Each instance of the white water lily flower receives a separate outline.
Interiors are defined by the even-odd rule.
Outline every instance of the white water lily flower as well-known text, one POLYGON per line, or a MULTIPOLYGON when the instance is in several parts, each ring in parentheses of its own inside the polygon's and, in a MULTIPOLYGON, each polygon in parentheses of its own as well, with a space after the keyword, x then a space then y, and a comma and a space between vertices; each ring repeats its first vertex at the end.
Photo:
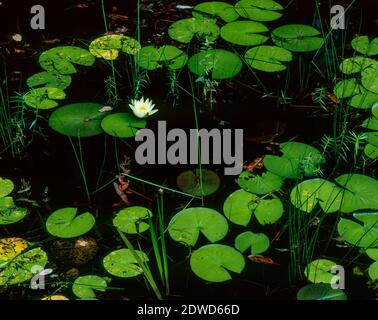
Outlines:
POLYGON ((131 100, 131 102, 129 106, 132 110, 135 116, 139 118, 144 118, 153 114, 157 112, 159 110, 154 110, 155 105, 153 104, 151 100, 147 99, 145 101, 143 97, 139 100, 131 100))

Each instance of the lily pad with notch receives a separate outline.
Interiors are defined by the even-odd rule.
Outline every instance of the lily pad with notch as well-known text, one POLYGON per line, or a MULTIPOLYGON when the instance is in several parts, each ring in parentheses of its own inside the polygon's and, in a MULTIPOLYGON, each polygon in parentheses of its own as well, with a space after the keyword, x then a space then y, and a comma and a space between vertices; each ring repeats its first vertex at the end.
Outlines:
POLYGON ((78 209, 69 207, 56 210, 47 218, 46 223, 46 227, 48 232, 53 235, 62 238, 72 238, 77 237, 84 234, 88 232, 92 229, 95 224, 95 217, 91 213, 87 212, 77 215, 78 209))
POLYGON ((221 37, 225 40, 231 43, 239 45, 247 46, 251 46, 260 45, 266 42, 269 38, 268 36, 261 34, 269 30, 266 26, 261 23, 253 21, 235 21, 227 24, 221 28, 221 37))
POLYGON ((16 223, 24 219, 28 212, 28 208, 19 207, 15 205, 12 197, 2 197, 4 198, 0 198, 0 225, 7 225, 16 223))
POLYGON ((231 78, 235 76, 241 71, 242 67, 242 62, 238 55, 226 50, 220 49, 212 49, 200 52, 191 57, 188 62, 188 66, 191 72, 195 73, 196 75, 203 76, 207 74, 213 79, 226 79, 231 78))
POLYGON ((228 224, 224 216, 215 210, 203 207, 195 207, 182 210, 175 215, 171 220, 168 226, 168 231, 172 239, 183 244, 190 246, 194 246, 197 242, 200 232, 212 243, 216 242, 224 238, 228 232, 228 224))
POLYGON ((291 51, 298 52, 307 52, 317 50, 324 44, 324 39, 320 36, 321 32, 311 26, 298 24, 291 24, 278 27, 272 31, 272 39, 275 44, 281 47, 291 51))
POLYGON ((217 244, 209 244, 211 245, 206 245, 194 251, 190 259, 191 270, 200 278, 206 281, 213 282, 224 282, 232 279, 230 271, 237 274, 241 273, 245 266, 245 261, 240 252, 229 246, 217 244))
POLYGON ((337 83, 336 84, 333 91, 337 98, 341 99, 351 97, 361 93, 361 89, 362 91, 363 89, 355 77, 351 79, 348 79, 342 80, 337 83))
POLYGON ((55 108, 59 104, 54 100, 63 100, 67 97, 64 91, 58 88, 48 87, 44 87, 42 88, 36 88, 25 94, 23 98, 26 105, 38 109, 50 109, 55 108))
POLYGON ((272 0, 242 0, 235 3, 235 8, 238 14, 242 17, 253 20, 260 21, 271 21, 279 19, 283 15, 280 11, 284 9, 282 5, 272 0))
POLYGON ((206 169, 198 170, 200 169, 191 170, 185 171, 179 174, 177 178, 177 184, 180 190, 192 195, 197 196, 206 196, 210 195, 214 193, 219 189, 221 182, 219 177, 214 171, 206 169))
POLYGON ((186 65, 188 58, 187 54, 183 51, 174 46, 166 45, 159 48, 152 46, 148 46, 141 48, 140 52, 136 58, 136 62, 144 69, 149 70, 154 70, 165 66, 172 70, 175 70, 183 68, 186 65))
POLYGON ((226 22, 230 22, 235 20, 239 18, 239 15, 231 4, 225 2, 215 1, 205 2, 200 3, 194 7, 192 13, 194 17, 199 18, 204 18, 208 17, 212 18, 217 16, 226 22))
POLYGON ((336 263, 330 260, 324 259, 317 259, 308 264, 304 272, 304 273, 308 280, 314 283, 325 283, 329 284, 336 283, 341 277, 336 274, 331 272, 337 265, 336 263))
POLYGON ((148 256, 143 252, 138 250, 134 250, 134 254, 130 249, 120 249, 110 253, 104 257, 103 262, 104 268, 111 274, 118 277, 125 278, 134 277, 139 275, 143 273, 143 269, 138 265, 138 259, 142 262, 146 262, 149 261, 148 256))
POLYGON ((356 51, 365 55, 370 56, 377 55, 378 53, 378 38, 374 38, 370 41, 369 37, 365 35, 366 36, 360 36, 356 38, 355 38, 351 41, 351 45, 355 51, 356 51))
POLYGON ((13 191, 14 187, 14 186, 13 182, 9 179, 4 178, 0 177, 0 198, 4 197, 8 195, 13 191))
POLYGON ((42 53, 39 58, 39 62, 42 68, 46 70, 46 71, 57 72, 60 74, 73 74, 77 72, 77 68, 73 65, 76 64, 89 67, 93 65, 95 61, 94 56, 88 51, 84 49, 78 47, 70 46, 58 46, 50 49, 42 53))
POLYGON ((63 90, 67 88, 71 83, 72 79, 70 75, 64 75, 59 73, 55 71, 45 71, 34 74, 27 79, 27 85, 30 87, 37 87, 42 86, 56 88, 63 90))
POLYGON ((261 195, 276 191, 282 187, 284 179, 281 177, 268 171, 259 175, 247 171, 243 171, 239 176, 237 180, 238 185, 246 191, 261 195))
POLYGON ((239 251, 243 253, 249 249, 250 250, 250 254, 255 255, 261 254, 262 253, 269 249, 270 243, 269 239, 265 234, 261 233, 254 233, 250 231, 248 231, 238 235, 235 240, 235 248, 239 250, 239 251))
POLYGON ((330 284, 326 283, 316 283, 314 284, 309 284, 303 287, 298 291, 297 296, 297 300, 347 300, 347 296, 343 290, 339 289, 334 289, 330 284))
POLYGON ((81 299, 96 299, 96 295, 95 291, 104 292, 105 292, 107 287, 107 283, 105 279, 102 277, 94 275, 88 275, 84 276, 81 276, 74 281, 72 288, 72 290, 75 295, 76 296, 81 299))
POLYGON ((126 36, 119 34, 110 34, 95 39, 90 43, 89 48, 90 53, 94 56, 98 58, 102 58, 108 60, 113 60, 117 59, 120 51, 127 53, 127 54, 136 55, 139 51, 141 47, 139 43, 136 39, 126 36))
POLYGON ((138 118, 133 115, 129 113, 114 113, 106 116, 101 122, 101 126, 104 131, 108 134, 115 137, 122 138, 127 138, 134 137, 140 129, 145 128, 146 124, 146 120, 138 118))
POLYGON ((103 130, 101 126, 101 121, 107 114, 99 111, 103 107, 101 104, 93 103, 73 103, 61 107, 52 113, 49 119, 49 126, 56 131, 64 135, 75 137, 85 137, 94 136, 103 133, 103 130))
POLYGON ((275 46, 265 46, 260 46, 249 49, 245 54, 245 59, 247 64, 253 68, 261 71, 270 72, 277 72, 285 70, 287 67, 282 62, 290 62, 292 59, 292 53, 289 51, 283 48, 275 46))
POLYGON ((133 234, 141 233, 149 229, 149 225, 148 220, 152 216, 152 212, 148 209, 144 207, 138 206, 134 206, 123 209, 117 213, 116 217, 112 220, 115 227, 126 233, 133 234))

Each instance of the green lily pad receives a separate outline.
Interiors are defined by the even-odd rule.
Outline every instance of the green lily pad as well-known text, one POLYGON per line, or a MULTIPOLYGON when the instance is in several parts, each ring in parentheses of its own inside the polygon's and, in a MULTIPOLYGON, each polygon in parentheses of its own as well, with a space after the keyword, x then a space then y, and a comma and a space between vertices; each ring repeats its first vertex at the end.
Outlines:
POLYGON ((210 2, 204 2, 199 4, 194 7, 192 13, 194 17, 199 18, 207 17, 208 15, 212 16, 219 17, 226 22, 230 22, 236 20, 239 16, 234 7, 230 4, 223 2, 215 1, 210 2))
POLYGON ((32 271, 34 271, 34 266, 39 266, 43 268, 47 263, 48 259, 46 253, 40 248, 36 248, 23 253, 22 253, 16 257, 3 268, 0 272, 0 286, 9 285, 13 285, 21 283, 26 281, 30 279, 35 275, 32 271))
POLYGON ((105 279, 101 277, 94 275, 87 275, 85 276, 81 276, 74 281, 72 288, 73 293, 79 298, 82 299, 95 299, 96 295, 95 291, 105 292, 107 287, 107 283, 105 279))
POLYGON ((266 42, 270 38, 265 35, 260 34, 268 31, 269 30, 266 26, 261 23, 252 21, 235 21, 227 24, 221 28, 221 37, 225 40, 231 43, 239 45, 248 46, 260 45, 266 42))
POLYGON ((0 198, 0 225, 6 225, 16 223, 20 221, 26 216, 28 211, 27 208, 18 207, 14 204, 13 200, 14 199, 10 197, 6 197, 4 198, 0 198))
POLYGON ((197 169, 195 170, 191 170, 185 171, 179 174, 177 178, 177 184, 180 190, 193 195, 198 196, 206 196, 210 195, 214 193, 219 189, 221 182, 219 177, 214 171, 205 169, 201 170, 197 169), (202 191, 201 188, 201 177, 202 179, 202 191))
POLYGON ((280 199, 276 198, 272 198, 274 199, 264 199, 260 201, 259 202, 258 206, 254 209, 254 214, 256 218, 261 225, 272 224, 278 221, 282 216, 284 212, 284 208, 282 203, 280 199))
POLYGON ((49 126, 56 131, 64 135, 76 137, 85 137, 94 136, 102 133, 101 122, 106 115, 106 114, 99 111, 102 107, 102 104, 92 103, 75 103, 63 106, 52 113, 49 119, 49 126))
POLYGON ((376 147, 378 147, 378 132, 367 132, 366 135, 367 136, 367 140, 366 141, 370 144, 376 147))
POLYGON ((13 191, 14 187, 14 185, 12 181, 8 179, 0 177, 0 198, 4 197, 8 195, 13 191))
POLYGON ((235 240, 235 248, 244 253, 246 250, 250 249, 250 254, 255 255, 261 254, 262 253, 269 249, 270 243, 269 239, 265 234, 261 233, 254 233, 250 231, 248 231, 238 235, 235 240))
POLYGON ((237 182, 240 187, 246 191, 261 195, 269 193, 277 190, 281 188, 283 184, 283 178, 277 175, 270 172, 269 171, 260 175, 254 174, 247 171, 243 171, 238 177, 237 182))
POLYGON ((27 79, 27 85, 30 87, 35 87, 42 86, 56 88, 63 90, 67 88, 71 83, 71 77, 72 76, 59 74, 58 72, 53 71, 47 72, 49 71, 45 71, 34 74, 27 79))
POLYGON ((188 58, 187 54, 183 51, 173 46, 169 45, 166 45, 159 48, 152 46, 148 46, 141 48, 139 54, 136 58, 137 63, 144 69, 148 70, 152 70, 160 68, 166 65, 169 69, 174 70, 181 69, 186 65, 188 58))
POLYGON ((332 269, 338 265, 334 262, 326 259, 317 259, 319 260, 315 260, 308 264, 306 268, 304 273, 308 280, 314 283, 325 283, 330 284, 335 283, 339 280, 339 276, 335 273, 335 274, 331 273, 332 269))
POLYGON ((92 229, 95 224, 95 217, 88 212, 78 215, 77 214, 77 208, 63 208, 53 212, 48 218, 46 222, 46 227, 48 232, 53 235, 62 238, 72 238, 77 237, 84 234, 88 232, 92 229))
POLYGON ((64 91, 58 88, 48 87, 44 87, 40 88, 33 89, 29 92, 24 95, 24 100, 25 104, 31 107, 38 109, 50 109, 59 105, 55 100, 62 100, 66 98, 66 95, 64 91))
POLYGON ((364 150, 365 155, 369 158, 371 159, 375 159, 378 158, 378 147, 374 147, 376 146, 370 144, 366 144, 364 150))
POLYGON ((122 138, 127 138, 134 137, 141 128, 145 128, 146 124, 146 120, 138 118, 133 115, 129 113, 114 113, 109 115, 108 115, 102 120, 101 125, 102 129, 108 134, 115 137, 122 138))
POLYGON ((316 50, 320 48, 324 43, 324 39, 320 37, 321 33, 316 29, 311 26, 305 25, 295 24, 291 24, 278 27, 272 31, 272 39, 275 44, 291 51, 298 52, 307 52, 316 50))
POLYGON ((378 53, 378 38, 375 38, 370 41, 368 36, 359 36, 361 37, 354 38, 351 42, 351 44, 354 50, 365 55, 371 56, 372 55, 377 55, 378 53))
POLYGON ((342 289, 334 289, 330 284, 326 283, 316 283, 314 284, 310 284, 305 286, 298 291, 297 296, 297 300, 347 300, 347 296, 342 289))
POLYGON ((369 109, 373 107, 374 104, 378 102, 378 94, 371 92, 367 90, 362 87, 360 87, 361 91, 362 92, 358 94, 353 96, 349 101, 349 105, 355 108, 365 109, 369 109))
POLYGON ((149 223, 145 221, 152 217, 152 213, 149 209, 142 207, 138 206, 134 206, 123 209, 119 212, 117 214, 113 221, 114 226, 126 233, 133 234, 141 233, 149 229, 149 223))
POLYGON ((378 261, 375 262, 371 265, 370 265, 368 269, 368 273, 371 279, 374 280, 378 280, 378 261))
POLYGON ((340 99, 354 96, 361 93, 361 87, 357 80, 358 79, 353 78, 352 79, 348 79, 339 81, 335 86, 333 91, 336 96, 340 99))
POLYGON ((39 62, 42 68, 48 71, 55 71, 61 74, 73 74, 77 72, 77 70, 74 64, 85 66, 91 66, 94 64, 95 60, 94 56, 86 50, 78 47, 70 46, 60 46, 48 50, 42 53, 39 58, 39 62))
POLYGON ((201 76, 207 74, 211 75, 211 79, 226 79, 231 78, 235 76, 241 71, 242 67, 242 62, 240 58, 235 54, 229 51, 221 49, 212 49, 200 52, 196 54, 189 59, 188 66, 191 72, 201 76))
POLYGON ((193 17, 179 20, 175 22, 169 27, 168 32, 169 36, 173 39, 182 43, 186 44, 192 41, 194 37, 198 38, 202 40, 213 41, 217 39, 219 35, 220 31, 215 19, 197 18, 193 17))
POLYGON ((228 232, 228 224, 223 215, 212 209, 201 207, 197 207, 195 208, 190 208, 182 210, 175 215, 171 220, 168 226, 168 231, 172 239, 185 245, 194 246, 197 242, 200 232, 211 242, 216 242, 224 238, 228 232))
POLYGON ((371 60, 373 60, 367 65, 365 65, 361 71, 361 82, 364 87, 368 90, 376 94, 378 94, 378 61, 370 59, 371 60))
POLYGON ((378 248, 367 248, 369 249, 365 249, 367 250, 365 251, 368 256, 372 259, 378 261, 378 248))
POLYGON ((323 155, 315 148, 309 145, 297 142, 287 142, 280 145, 282 156, 268 155, 264 156, 264 166, 273 173, 282 177, 292 179, 299 179, 302 175, 307 176, 311 176, 318 172, 320 165, 325 162, 323 155))
MULTIPOLYGON (((138 262, 132 251, 128 249, 121 249, 112 252, 105 256, 103 260, 103 264, 105 269, 111 274, 118 277, 125 278, 134 277, 139 275, 143 273, 143 269, 138 265, 138 262)), ((143 262, 149 261, 147 256, 143 251, 134 250, 135 255, 143 262)))
POLYGON ((223 206, 223 210, 226 217, 232 222, 239 225, 246 226, 251 219, 254 209, 258 206, 259 197, 242 189, 239 189, 229 195, 226 199, 223 206))
POLYGON ((94 39, 89 46, 89 50, 92 55, 96 57, 101 58, 108 60, 113 60, 117 59, 120 51, 127 53, 127 54, 136 55, 141 48, 139 42, 133 38, 118 34, 113 34, 107 35, 94 39))
POLYGON ((9 238, 4 238, 0 239, 0 268, 3 268, 6 264, 10 262, 17 256, 23 252, 27 249, 29 245, 27 241, 21 238, 13 237, 7 237, 9 238))
POLYGON ((217 244, 210 244, 212 245, 207 245, 200 248, 193 253, 190 259, 191 270, 200 278, 206 281, 213 282, 223 282, 231 279, 230 271, 234 273, 241 273, 245 266, 245 261, 242 255, 238 251, 231 247, 217 244))
POLYGON ((378 212, 369 212, 367 213, 354 213, 353 216, 358 222, 353 221, 349 219, 341 218, 338 224, 338 231, 341 236, 349 243, 355 246, 366 248, 378 246, 378 212))
POLYGON ((285 70, 286 66, 281 62, 289 62, 292 60, 292 56, 291 52, 283 48, 278 47, 274 46, 260 46, 249 49, 245 54, 245 59, 247 64, 253 68, 261 71, 270 72, 277 72, 285 70))
POLYGON ((348 58, 342 61, 340 65, 340 70, 345 74, 353 74, 359 72, 360 72, 366 68, 375 64, 376 63, 374 59, 364 57, 360 56, 356 56, 354 57, 348 58))
POLYGON ((241 0, 236 3, 235 8, 238 14, 242 17, 258 21, 271 21, 279 19, 282 15, 282 13, 277 11, 284 9, 280 4, 274 1, 270 0, 241 0))

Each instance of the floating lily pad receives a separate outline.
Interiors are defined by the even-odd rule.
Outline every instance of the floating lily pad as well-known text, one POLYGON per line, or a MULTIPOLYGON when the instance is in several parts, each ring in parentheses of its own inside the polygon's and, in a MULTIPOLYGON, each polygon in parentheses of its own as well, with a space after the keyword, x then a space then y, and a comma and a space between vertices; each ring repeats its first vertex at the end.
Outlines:
POLYGON ((373 59, 360 56, 358 56, 354 57, 348 58, 342 61, 340 65, 340 70, 345 74, 353 74, 359 72, 360 72, 366 68, 375 64, 375 60, 373 59))
POLYGON ((200 248, 193 253, 190 260, 191 269, 198 277, 206 281, 215 282, 223 282, 232 279, 230 271, 234 273, 241 273, 245 266, 245 261, 242 255, 238 251, 231 247, 217 244, 210 245, 207 245, 200 248))
POLYGON ((254 211, 254 214, 256 218, 261 225, 272 224, 278 221, 282 216, 284 212, 284 208, 282 203, 280 199, 276 198, 272 198, 274 199, 264 199, 260 201, 254 211))
POLYGON ((338 266, 335 262, 325 259, 319 259, 311 262, 306 268, 304 273, 308 280, 314 283, 325 283, 329 284, 336 283, 339 279, 340 277, 335 273, 331 273, 334 267, 338 266))
POLYGON ((339 81, 335 86, 333 91, 336 96, 340 99, 354 96, 361 93, 361 87, 357 80, 358 79, 353 78, 352 79, 348 79, 339 81))
POLYGON ((372 111, 372 116, 368 119, 365 120, 362 125, 365 128, 373 130, 378 130, 378 103, 377 103, 373 106, 372 111))
POLYGON ((285 70, 286 66, 281 62, 288 62, 292 60, 292 56, 291 52, 283 48, 278 47, 274 46, 260 46, 249 49, 246 53, 245 56, 246 63, 253 68, 261 71, 270 72, 277 72, 285 70))
MULTIPOLYGON (((125 278, 134 277, 139 275, 143 273, 142 268, 138 264, 137 259, 129 249, 121 249, 112 252, 103 258, 103 262, 104 268, 111 274, 118 277, 125 278)), ((143 262, 149 261, 147 256, 143 251, 134 250, 135 255, 143 262)))
POLYGON ((364 150, 365 155, 369 158, 371 159, 375 159, 378 158, 378 147, 376 147, 370 144, 366 144, 364 150))
POLYGON ((282 156, 268 155, 264 156, 264 166, 273 173, 282 177, 292 179, 299 179, 302 175, 307 176, 311 176, 318 172, 320 165, 325 162, 323 155, 315 148, 309 145, 297 142, 287 142, 280 145, 282 156))
POLYGON ((47 263, 48 259, 46 253, 40 248, 36 248, 23 253, 22 253, 16 257, 3 268, 0 272, 0 286, 8 285, 12 285, 24 282, 30 279, 35 275, 32 271, 35 266, 39 266, 43 268, 47 263))
POLYGON ((223 2, 215 1, 210 2, 204 2, 199 4, 194 7, 192 12, 193 16, 197 18, 206 17, 210 15, 210 17, 214 16, 219 17, 226 22, 230 22, 236 20, 239 16, 234 7, 230 4, 223 2))
POLYGON ((8 237, 10 238, 6 238, 0 239, 0 268, 4 267, 7 263, 11 261, 17 256, 27 249, 28 247, 28 242, 25 240, 21 238, 13 237, 8 237))
POLYGON ((196 54, 189 59, 188 66, 190 71, 198 75, 203 75, 208 74, 214 79, 224 79, 231 78, 235 76, 241 71, 242 67, 242 62, 240 58, 235 54, 229 51, 221 49, 212 49, 200 52, 196 54))
POLYGON ((274 1, 270 0, 241 0, 236 3, 235 8, 238 14, 243 17, 253 20, 260 21, 271 21, 279 19, 283 15, 279 11, 284 8, 278 3, 274 1))
POLYGON ((368 256, 372 259, 378 261, 378 248, 368 248, 370 249, 366 249, 366 251, 365 251, 368 256))
POLYGON ((352 97, 349 101, 349 105, 355 108, 365 109, 369 109, 373 107, 374 104, 378 102, 378 94, 372 92, 360 87, 362 92, 352 97))
POLYGON ((77 70, 74 64, 85 66, 91 66, 94 64, 95 60, 94 56, 86 50, 78 47, 70 46, 60 46, 48 50, 42 53, 39 58, 39 62, 42 68, 48 71, 55 71, 61 74, 73 74, 77 72, 77 70))
POLYGON ((291 24, 278 27, 272 31, 272 39, 275 44, 291 51, 298 52, 307 52, 316 50, 320 48, 324 43, 324 39, 320 37, 321 33, 316 29, 311 26, 305 25, 295 24, 291 24))
POLYGON ((269 171, 260 175, 254 174, 247 171, 243 171, 238 177, 237 182, 240 187, 246 191, 261 195, 269 193, 277 190, 281 188, 283 184, 283 178, 277 175, 270 172, 269 171))
POLYGON ((45 72, 40 72, 35 74, 31 76, 27 79, 27 85, 30 87, 46 86, 47 87, 57 88, 63 90, 67 88, 71 83, 71 77, 72 76, 59 74, 58 72, 53 71, 47 72, 49 71, 43 71, 45 72))
POLYGON ((226 217, 232 222, 236 224, 246 226, 249 222, 252 216, 254 209, 257 207, 259 199, 256 195, 248 192, 242 189, 239 189, 229 195, 226 199, 223 206, 223 210, 226 217))
POLYGON ((378 53, 378 38, 375 38, 370 41, 368 36, 359 36, 361 37, 354 38, 351 42, 351 44, 354 50, 365 55, 371 56, 372 55, 377 55, 378 53))
POLYGON ((106 115, 106 113, 102 113, 98 110, 102 109, 102 104, 92 103, 76 103, 72 104, 69 104, 62 107, 53 112, 50 117, 49 122, 50 127, 61 134, 76 137, 85 137, 94 136, 102 133, 101 122, 106 115))
POLYGON ((140 128, 145 128, 146 124, 146 120, 138 118, 133 115, 129 113, 114 113, 109 115, 108 115, 102 120, 101 125, 102 129, 108 134, 115 137, 122 138, 127 138, 134 137, 140 128))
POLYGON ((317 283, 315 284, 310 284, 305 286, 298 291, 297 296, 297 300, 347 300, 347 297, 343 290, 339 289, 334 289, 330 284, 326 283, 317 283))
POLYGON ((235 248, 244 253, 246 250, 250 249, 250 254, 255 255, 256 255, 260 254, 264 252, 269 248, 270 244, 269 238, 264 234, 262 233, 254 233, 250 231, 248 231, 238 235, 235 240, 235 248))
POLYGON ((235 21, 227 24, 221 28, 221 37, 225 40, 231 43, 239 45, 248 46, 260 45, 266 42, 270 38, 265 35, 260 34, 268 31, 269 30, 266 26, 261 23, 252 21, 235 21))
POLYGON ((114 226, 126 233, 132 234, 141 233, 148 230, 149 226, 148 219, 152 217, 152 213, 149 209, 142 207, 138 206, 134 206, 123 209, 119 212, 117 214, 113 221, 114 226))
POLYGON ((220 31, 215 19, 197 18, 193 17, 179 20, 175 22, 169 27, 168 32, 169 36, 173 39, 182 43, 187 43, 191 42, 194 37, 196 37, 202 40, 212 41, 216 40, 219 35, 220 31))
POLYGON ((375 262, 371 265, 370 266, 368 269, 368 273, 371 279, 374 280, 378 280, 378 261, 375 262))
POLYGON ((228 232, 228 224, 226 218, 218 212, 212 209, 201 207, 191 208, 182 210, 175 215, 171 220, 168 226, 168 231, 173 240, 193 247, 197 242, 200 232, 211 242, 216 242, 224 238, 228 232))
POLYGON ((7 197, 5 198, 1 198, 0 201, 1 202, 0 207, 0 225, 6 225, 16 223, 22 220, 26 215, 28 211, 27 208, 17 207, 14 203, 12 198, 11 197, 7 197))
POLYGON ((219 176, 213 171, 205 169, 201 170, 198 169, 194 170, 190 170, 182 172, 177 178, 177 184, 180 189, 185 192, 197 196, 207 196, 214 193, 219 189, 221 182, 219 176), (202 184, 200 183, 202 178, 202 184), (202 185, 202 190, 200 189, 202 185))
POLYGON ((364 87, 368 90, 376 94, 378 94, 378 61, 370 59, 368 60, 371 60, 368 65, 364 65, 363 69, 361 71, 361 82, 364 87))
POLYGON ((139 54, 136 58, 137 63, 143 68, 147 70, 152 70, 160 68, 165 66, 172 70, 175 70, 183 68, 186 65, 188 58, 187 54, 181 50, 173 46, 169 45, 166 45, 159 48, 152 46, 148 46, 144 47, 140 50, 139 54))
POLYGON ((338 232, 346 241, 355 246, 366 248, 378 246, 378 212, 370 212, 366 213, 354 213, 353 216, 357 221, 353 221, 349 219, 341 218, 338 224, 338 232))
POLYGON ((40 88, 33 89, 29 92, 24 95, 24 100, 25 104, 31 107, 38 109, 50 109, 59 105, 55 100, 62 100, 66 98, 65 92, 60 89, 56 88, 48 87, 44 87, 40 88))
POLYGON ((366 134, 367 138, 367 142, 372 145, 376 147, 378 147, 378 132, 367 132, 366 134))
POLYGON ((127 53, 127 54, 136 55, 141 48, 139 42, 133 38, 118 34, 113 34, 100 37, 94 40, 90 43, 89 48, 90 53, 96 57, 101 58, 108 60, 113 60, 117 59, 120 51, 127 53))
POLYGON ((4 197, 8 195, 13 191, 14 187, 14 185, 12 181, 8 179, 0 177, 0 198, 4 197))
POLYGON ((82 299, 95 299, 96 295, 95 291, 105 292, 107 287, 107 283, 105 279, 101 277, 94 275, 87 275, 85 276, 81 276, 75 280, 73 285, 72 288, 73 293, 79 298, 82 299))
POLYGON ((90 231, 93 227, 95 223, 95 219, 93 215, 88 212, 77 215, 77 208, 65 208, 54 211, 47 219, 46 224, 47 231, 51 234, 58 237, 63 238, 72 238, 77 237, 86 233, 90 231))

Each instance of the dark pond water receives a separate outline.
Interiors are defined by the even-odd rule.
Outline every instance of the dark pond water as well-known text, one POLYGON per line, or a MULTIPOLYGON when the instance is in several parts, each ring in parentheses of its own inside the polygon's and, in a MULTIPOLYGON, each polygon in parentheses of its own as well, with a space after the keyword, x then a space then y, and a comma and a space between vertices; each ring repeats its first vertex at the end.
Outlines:
MULTIPOLYGON (((100 250, 94 262, 79 268, 81 274, 93 274, 106 275, 100 263, 103 255, 123 245, 117 240, 111 224, 115 209, 111 205, 119 200, 111 185, 94 194, 90 206, 86 199, 81 177, 68 139, 54 132, 42 121, 43 136, 36 136, 22 159, 13 159, 6 155, 1 155, 0 176, 10 178, 20 185, 21 178, 29 181, 32 187, 30 198, 38 201, 42 204, 40 209, 31 208, 32 213, 23 222, 0 231, 0 235, 18 236, 41 243, 48 250, 52 239, 47 237, 41 221, 54 209, 72 206, 91 210, 97 217, 97 227, 89 235, 98 241, 100 250)), ((30 75, 39 71, 38 58, 40 52, 55 46, 65 44, 85 46, 92 40, 105 33, 99 1, 41 1, 2 0, 0 8, 0 51, 9 76, 15 78, 9 85, 14 91, 26 90, 25 79, 30 75), (30 16, 29 9, 34 4, 42 4, 46 10, 46 30, 34 31, 29 27, 30 16), (19 45, 9 39, 13 33, 21 33, 23 40, 19 45), (14 48, 21 49, 22 53, 15 53, 14 48)), ((220 120, 227 120, 230 128, 243 128, 254 139, 273 133, 278 122, 284 127, 277 142, 284 141, 294 138, 312 144, 318 141, 321 134, 330 133, 332 128, 332 113, 317 113, 303 106, 312 104, 310 93, 321 83, 326 87, 329 83, 316 74, 312 75, 307 87, 301 89, 298 85, 299 70, 294 66, 291 70, 290 92, 297 107, 277 102, 275 98, 261 98, 261 94, 245 88, 243 84, 250 85, 255 83, 252 74, 245 74, 236 81, 221 84, 217 96, 216 110, 213 114, 204 109, 200 116, 201 127, 211 128, 218 126, 220 120)), ((247 264, 246 270, 230 282, 219 284, 206 284, 191 273, 187 250, 168 239, 168 250, 170 258, 171 298, 210 298, 265 299, 293 299, 305 281, 298 279, 291 283, 288 276, 290 254, 271 249, 268 254, 278 265, 247 264)), ((98 136, 81 140, 90 190, 95 190, 96 182, 100 186, 112 180, 119 171, 116 158, 121 162, 124 155, 130 155, 130 149, 120 142, 116 143, 111 137, 98 136)), ((154 128, 157 119, 166 120, 169 127, 194 128, 191 97, 183 93, 177 106, 171 108, 172 101, 165 93, 169 84, 167 74, 163 72, 157 72, 151 75, 150 84, 143 92, 159 106, 159 114, 149 126, 154 128)), ((170 43, 168 37, 162 34, 173 21, 191 14, 175 10, 177 4, 193 5, 201 1, 143 1, 141 37, 143 43, 170 43)), ((65 103, 91 101, 106 104, 103 80, 109 73, 109 67, 99 61, 94 67, 80 70, 67 92, 65 103)), ((357 1, 348 15, 348 35, 371 33, 376 28, 375 19, 374 1, 357 1)), ((106 11, 128 16, 122 21, 111 21, 111 30, 124 30, 128 36, 136 33, 136 1, 126 0, 105 0, 106 11)), ((157 183, 175 187, 177 175, 189 166, 141 166, 133 165, 131 174, 157 183)), ((293 1, 281 0, 282 4, 290 4, 283 19, 269 24, 273 27, 286 23, 313 24, 315 8, 313 1, 293 1)), ((102 294, 102 298, 142 298, 151 297, 141 279, 131 279, 124 281, 113 280, 112 286, 125 289, 102 294)), ((222 185, 219 191, 205 200, 206 205, 222 212, 224 198, 238 188, 233 177, 223 176, 221 168, 211 167, 221 175, 222 185)), ((372 298, 374 293, 366 289, 365 283, 348 273, 349 286, 346 291, 351 298, 372 298)), ((251 160, 269 151, 275 145, 245 141, 244 150, 244 160, 251 160)), ((286 78, 272 74, 259 74, 261 81, 269 86, 269 90, 275 95, 285 86, 286 78)), ((187 199, 165 193, 167 221, 187 199)), ((21 288, 15 288, 0 295, 4 299, 34 298, 33 293, 26 292, 21 288)), ((124 73, 118 80, 122 98, 126 100, 131 88, 124 73)), ((155 207, 154 203, 132 194, 129 198, 133 204, 155 207)), ((234 237, 245 229, 232 226, 231 231, 223 243, 233 243, 234 237)), ((151 198, 155 198, 155 189, 136 185, 136 189, 151 198)), ((263 230, 271 236, 277 234, 284 224, 280 223, 263 230)), ((273 245, 277 248, 287 248, 289 239, 285 235, 273 245)), ((142 239, 141 244, 146 251, 152 249, 148 239, 142 239)), ((179 81, 184 88, 190 88, 187 77, 182 76, 179 81)), ((345 252, 329 250, 329 256, 342 257, 345 252)), ((323 14, 328 11, 328 1, 320 1, 323 14)), ((64 273, 69 267, 57 264, 58 272, 64 273)), ((61 293, 72 297, 69 288, 61 293)), ((323 231, 326 236, 331 227, 327 227, 323 231)), ((207 243, 202 239, 198 246, 207 243)), ((329 225, 335 222, 330 218, 329 225)))

